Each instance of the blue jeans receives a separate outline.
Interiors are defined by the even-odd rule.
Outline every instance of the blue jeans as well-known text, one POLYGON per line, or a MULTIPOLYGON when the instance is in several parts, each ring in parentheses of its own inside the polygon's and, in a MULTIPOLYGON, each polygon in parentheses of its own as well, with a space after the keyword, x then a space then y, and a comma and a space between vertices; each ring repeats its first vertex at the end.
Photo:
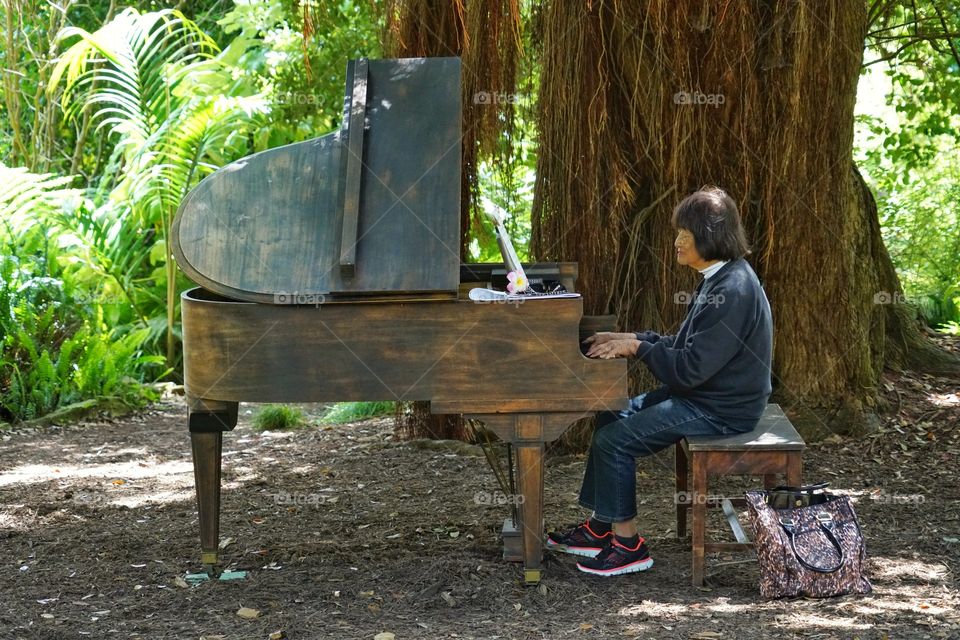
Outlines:
POLYGON ((617 412, 604 411, 598 414, 596 430, 593 435, 579 498, 580 505, 594 511, 595 519, 606 522, 620 522, 633 519, 636 515, 636 458, 651 455, 680 441, 683 437, 693 435, 724 435, 735 433, 722 422, 683 398, 671 396, 667 387, 663 387, 631 399, 627 409, 617 412))

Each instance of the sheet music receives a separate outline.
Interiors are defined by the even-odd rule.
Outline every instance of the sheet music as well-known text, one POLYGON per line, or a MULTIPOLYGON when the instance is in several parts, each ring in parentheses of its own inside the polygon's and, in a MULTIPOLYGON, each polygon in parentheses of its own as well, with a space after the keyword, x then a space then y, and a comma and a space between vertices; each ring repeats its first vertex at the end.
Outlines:
POLYGON ((541 293, 529 292, 513 294, 503 291, 487 288, 477 287, 470 290, 469 295, 470 300, 481 302, 501 302, 503 301, 514 302, 533 300, 565 298, 576 298, 580 297, 580 293, 561 292, 563 293, 541 293))

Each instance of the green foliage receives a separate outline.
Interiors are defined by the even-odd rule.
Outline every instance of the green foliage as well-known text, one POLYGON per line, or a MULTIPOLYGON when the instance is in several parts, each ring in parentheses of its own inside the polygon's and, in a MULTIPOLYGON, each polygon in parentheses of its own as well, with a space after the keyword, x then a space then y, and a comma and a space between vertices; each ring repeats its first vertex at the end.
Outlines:
MULTIPOLYGON (((516 147, 510 156, 482 161, 479 165, 477 175, 480 198, 477 206, 484 210, 498 210, 506 213, 505 226, 513 241, 516 250, 522 262, 530 261, 529 246, 531 238, 531 210, 535 177, 536 159, 535 146, 528 136, 532 136, 533 121, 520 119, 517 126, 519 131, 524 133, 524 138, 516 142, 516 147)), ((484 216, 479 226, 475 224, 471 230, 473 238, 468 247, 469 254, 467 260, 478 262, 502 262, 502 258, 492 226, 484 216)))
POLYGON ((97 216, 73 221, 90 233, 78 235, 97 260, 94 268, 109 274, 125 293, 144 325, 158 312, 165 318, 166 358, 171 367, 177 362, 178 273, 169 252, 171 223, 180 202, 198 181, 221 165, 248 150, 249 138, 265 108, 262 98, 251 94, 246 82, 235 79, 230 59, 236 52, 220 57, 215 43, 179 11, 166 10, 143 14, 129 7, 94 33, 78 28, 65 28, 61 39, 81 38, 62 55, 49 83, 52 91, 64 82, 61 104, 67 119, 77 120, 91 106, 94 120, 115 144, 113 162, 101 186, 112 184, 105 216, 115 223, 112 247, 102 247, 103 227, 97 228, 97 216), (160 282, 164 293, 159 299, 143 296, 150 305, 138 305, 131 285, 138 280, 149 287, 151 280, 160 282), (133 247, 119 262, 116 250, 133 247), (148 236, 159 244, 151 247, 141 241, 148 236), (143 266, 156 265, 157 271, 144 274, 143 266))
POLYGON ((65 147, 60 145, 61 131, 58 126, 56 104, 44 95, 44 88, 52 67, 51 43, 67 19, 62 3, 44 2, 8 2, 0 4, 0 23, 4 31, 0 48, 0 85, 2 92, 0 103, 0 156, 6 164, 24 166, 35 172, 48 171, 56 167, 65 147))
POLYGON ((345 69, 348 60, 362 57, 377 58, 382 56, 379 38, 384 16, 374 3, 367 0, 340 0, 336 2, 303 1, 291 4, 282 0, 235 0, 234 6, 219 22, 225 33, 234 37, 231 48, 238 52, 237 63, 258 84, 257 88, 271 104, 269 120, 257 133, 257 150, 304 140, 329 132, 338 126, 342 113, 345 69))
POLYGON ((392 402, 348 402, 335 404, 320 419, 321 423, 328 424, 340 424, 359 421, 373 417, 392 414, 395 410, 396 403, 392 402))
POLYGON ((18 144, 17 157, 79 175, 85 180, 0 167, 0 206, 4 213, 0 242, 3 259, 3 353, 0 371, 1 418, 18 419, 40 415, 91 393, 132 399, 137 382, 164 373, 150 354, 165 353, 170 364, 177 365, 179 292, 189 285, 170 258, 170 222, 185 193, 216 168, 252 151, 318 136, 335 128, 341 117, 344 69, 348 58, 379 56, 380 18, 376 4, 358 0, 329 3, 238 0, 232 5, 211 0, 177 2, 178 10, 162 9, 166 2, 151 3, 149 13, 96 0, 58 12, 56 7, 25 5, 4 25, 16 48, 0 51, 7 73, 0 109, 0 149, 6 154, 18 144), (57 119, 51 109, 62 109, 64 117, 57 119), (9 107, 23 108, 10 118, 9 107), (58 53, 56 41, 69 43, 58 53), (38 145, 25 148, 32 137, 38 145))
MULTIPOLYGON (((488 262, 501 262, 502 258, 492 226, 483 212, 497 210, 505 214, 505 226, 511 237, 521 262, 533 261, 529 251, 532 234, 531 216, 538 155, 538 133, 536 125, 536 103, 540 74, 540 63, 538 55, 523 55, 519 61, 516 93, 506 96, 512 106, 513 122, 508 124, 506 112, 500 111, 499 116, 504 126, 491 153, 480 153, 477 169, 477 197, 473 205, 468 253, 465 261, 488 262)), ((537 46, 532 37, 534 17, 530 13, 539 9, 522 2, 520 9, 525 26, 522 30, 523 50, 533 52, 537 46)), ((500 109, 495 102, 479 108, 500 109)))
POLYGON ((960 16, 954 6, 941 0, 926 0, 903 5, 890 3, 887 12, 867 37, 866 65, 877 64, 890 79, 892 89, 887 96, 887 102, 901 116, 898 122, 873 122, 874 132, 880 137, 884 154, 906 173, 927 166, 935 159, 939 149, 938 137, 947 136, 954 139, 957 129, 957 117, 960 113, 960 59, 949 38, 960 32, 960 16))
POLYGON ((125 332, 107 328, 97 286, 90 287, 80 275, 80 263, 64 252, 57 241, 50 239, 52 227, 45 220, 77 206, 75 190, 64 188, 68 181, 0 166, 0 220, 4 221, 0 231, 0 420, 13 421, 33 419, 85 398, 114 398, 133 407, 153 396, 141 383, 161 373, 157 357, 146 355, 142 349, 147 330, 125 332))
MULTIPOLYGON (((941 134, 928 142, 934 152, 922 163, 906 169, 902 158, 893 153, 888 153, 883 145, 868 147, 860 153, 862 167, 873 183, 883 237, 897 271, 905 293, 928 324, 935 327, 950 320, 960 320, 960 197, 960 143, 951 135, 941 134)), ((899 126, 902 133, 909 134, 912 124, 904 118, 899 126)))
POLYGON ((960 336, 960 323, 954 321, 950 321, 941 326, 940 330, 945 333, 956 336, 960 336))
POLYGON ((31 214, 56 211, 60 208, 62 202, 79 196, 79 191, 67 188, 74 180, 68 177, 57 177, 52 174, 32 174, 25 168, 10 168, 0 163, 0 209, 4 220, 13 225, 22 226, 28 224, 31 214))
POLYGON ((873 105, 868 113, 858 116, 858 139, 855 157, 873 184, 884 240, 899 275, 905 293, 929 325, 937 327, 960 321, 960 179, 960 62, 955 48, 942 41, 942 34, 960 32, 960 16, 941 2, 934 0, 903 5, 890 4, 869 35, 866 59, 871 71, 860 87, 884 91, 886 105, 873 105))
POLYGON ((304 426, 307 422, 305 414, 298 408, 287 406, 289 405, 266 405, 260 409, 253 419, 253 426, 256 431, 274 431, 292 429, 304 426))

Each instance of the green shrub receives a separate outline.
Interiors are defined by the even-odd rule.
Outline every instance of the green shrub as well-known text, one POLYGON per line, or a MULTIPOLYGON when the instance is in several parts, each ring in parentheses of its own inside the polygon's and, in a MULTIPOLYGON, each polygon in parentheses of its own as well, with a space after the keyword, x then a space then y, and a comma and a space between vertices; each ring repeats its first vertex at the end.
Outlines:
POLYGON ((960 323, 954 321, 950 321, 938 327, 940 331, 948 334, 956 336, 960 336, 960 323))
POLYGON ((52 239, 46 219, 67 206, 74 192, 62 188, 62 182, 0 165, 0 290, 0 420, 13 422, 35 419, 81 400, 110 399, 131 406, 139 406, 156 395, 141 383, 163 374, 158 358, 146 355, 142 349, 148 330, 107 324, 101 279, 84 279, 79 276, 83 263, 65 252, 59 239, 52 239))
POLYGON ((254 429, 258 431, 277 431, 297 428, 307 424, 307 420, 305 414, 299 408, 291 407, 287 405, 266 405, 260 409, 254 417, 253 422, 254 429))
POLYGON ((321 418, 321 423, 330 424, 339 424, 358 421, 373 417, 392 414, 395 409, 395 402, 347 402, 337 404, 330 408, 321 418))

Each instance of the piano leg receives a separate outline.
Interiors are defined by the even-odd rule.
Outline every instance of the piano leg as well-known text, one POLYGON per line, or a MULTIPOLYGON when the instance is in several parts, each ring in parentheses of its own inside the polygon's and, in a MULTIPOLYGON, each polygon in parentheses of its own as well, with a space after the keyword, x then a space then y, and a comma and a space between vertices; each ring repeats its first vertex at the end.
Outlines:
POLYGON ((218 561, 220 495, 222 444, 222 432, 195 433, 191 433, 191 437, 201 542, 201 561, 206 572, 211 576, 215 574, 218 561))
POLYGON ((544 535, 543 502, 544 458, 545 443, 557 439, 569 425, 590 414, 570 413, 465 414, 465 417, 481 420, 503 440, 512 443, 516 450, 517 481, 520 503, 518 524, 523 547, 524 577, 526 585, 537 585, 541 577, 543 539, 544 535))
POLYGON ((543 461, 544 443, 534 444, 523 443, 516 446, 517 482, 519 492, 523 499, 519 506, 520 519, 519 526, 523 544, 524 578, 526 585, 537 585, 541 578, 542 548, 544 527, 543 514, 543 461))
POLYGON ((237 423, 238 403, 214 401, 188 397, 190 430, 201 541, 201 561, 206 572, 212 576, 217 573, 218 554, 222 447, 222 433, 226 430, 232 430, 237 423))

